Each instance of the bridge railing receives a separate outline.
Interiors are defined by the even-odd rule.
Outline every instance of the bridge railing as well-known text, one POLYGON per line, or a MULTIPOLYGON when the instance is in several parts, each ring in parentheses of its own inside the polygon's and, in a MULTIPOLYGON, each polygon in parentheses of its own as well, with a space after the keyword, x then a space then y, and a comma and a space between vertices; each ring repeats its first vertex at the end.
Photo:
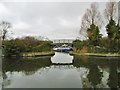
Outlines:
POLYGON ((74 40, 70 39, 72 40, 68 39, 62 39, 58 40, 53 40, 53 43, 73 43, 74 40))

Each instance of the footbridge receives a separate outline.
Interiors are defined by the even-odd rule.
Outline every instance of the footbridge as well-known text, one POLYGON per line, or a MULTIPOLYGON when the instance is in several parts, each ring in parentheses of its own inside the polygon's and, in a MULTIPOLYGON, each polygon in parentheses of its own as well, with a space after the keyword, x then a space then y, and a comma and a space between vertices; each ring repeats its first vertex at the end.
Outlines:
POLYGON ((72 47, 74 39, 54 39, 56 40, 52 40, 54 48, 55 47, 59 47, 66 44, 67 45, 72 47))

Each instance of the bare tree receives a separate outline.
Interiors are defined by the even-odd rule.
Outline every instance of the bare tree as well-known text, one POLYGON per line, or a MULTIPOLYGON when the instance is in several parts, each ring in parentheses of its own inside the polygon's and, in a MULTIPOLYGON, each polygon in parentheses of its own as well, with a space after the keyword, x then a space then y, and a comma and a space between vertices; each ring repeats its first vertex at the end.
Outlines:
POLYGON ((3 20, 0 24, 0 27, 2 34, 1 36, 2 38, 3 41, 6 37, 8 30, 11 26, 11 23, 4 21, 3 20))
POLYGON ((120 2, 118 2, 118 22, 120 25, 120 2))
POLYGON ((100 28, 101 28, 103 22, 102 21, 101 15, 98 9, 98 4, 94 2, 95 3, 91 3, 91 6, 89 10, 88 8, 82 18, 81 26, 80 33, 82 35, 86 38, 87 38, 87 32, 86 34, 88 27, 89 29, 90 25, 94 23, 96 25, 100 28))
POLYGON ((109 0, 111 1, 106 3, 105 14, 105 18, 109 21, 111 19, 115 20, 117 17, 117 11, 116 13, 117 9, 117 2, 116 4, 115 0, 109 0))

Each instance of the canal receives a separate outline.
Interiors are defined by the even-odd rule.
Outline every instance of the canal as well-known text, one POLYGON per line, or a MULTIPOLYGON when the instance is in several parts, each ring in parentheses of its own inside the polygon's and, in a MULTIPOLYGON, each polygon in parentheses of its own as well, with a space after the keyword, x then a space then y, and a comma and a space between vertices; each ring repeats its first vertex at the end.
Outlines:
POLYGON ((118 66, 120 62, 120 58, 116 57, 98 57, 82 56, 76 55, 72 56, 67 53, 56 52, 54 56, 50 57, 51 56, 41 57, 35 57, 17 58, 13 58, 9 59, 5 58, 3 60, 3 88, 115 88, 120 86, 119 79, 120 81, 120 69, 118 66))

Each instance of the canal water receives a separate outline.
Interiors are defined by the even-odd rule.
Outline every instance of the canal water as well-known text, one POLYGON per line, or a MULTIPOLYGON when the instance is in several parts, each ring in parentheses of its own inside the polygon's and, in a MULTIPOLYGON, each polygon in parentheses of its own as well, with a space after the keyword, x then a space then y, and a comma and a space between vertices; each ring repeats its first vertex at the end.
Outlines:
POLYGON ((40 57, 14 58, 9 59, 5 58, 3 60, 3 88, 115 88, 120 86, 119 79, 120 81, 120 68, 118 67, 120 58, 114 57, 100 57, 82 56, 76 55, 72 56, 67 53, 56 52, 54 56, 50 57, 40 57))

